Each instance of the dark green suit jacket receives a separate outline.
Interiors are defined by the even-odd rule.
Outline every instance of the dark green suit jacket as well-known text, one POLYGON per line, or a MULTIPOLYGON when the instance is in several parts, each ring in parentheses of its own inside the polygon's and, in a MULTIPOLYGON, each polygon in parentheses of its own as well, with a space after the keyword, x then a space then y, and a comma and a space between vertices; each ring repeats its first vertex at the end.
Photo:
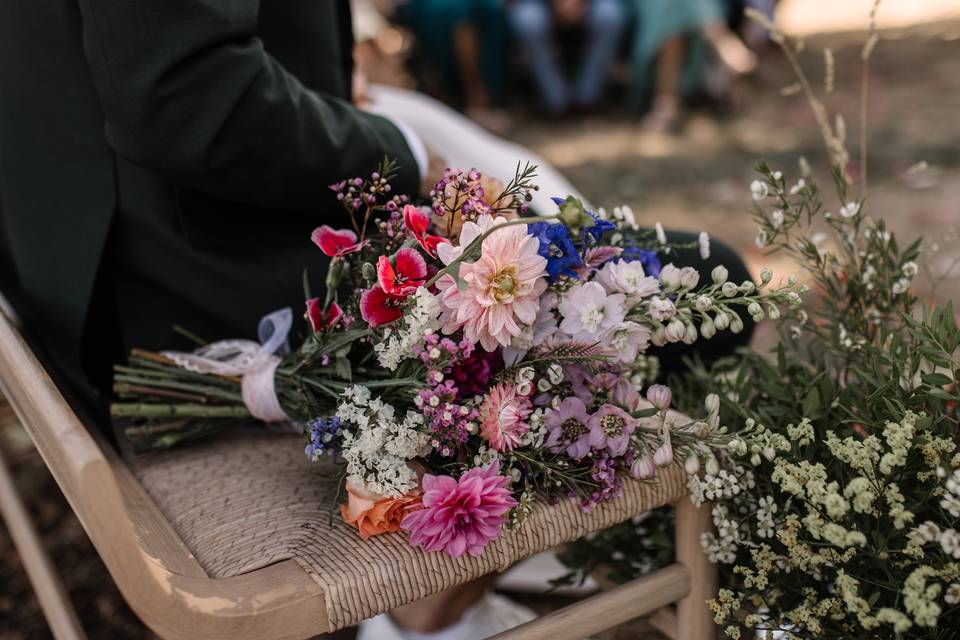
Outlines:
POLYGON ((308 267, 316 288, 322 287, 323 256, 309 241, 309 231, 320 224, 348 225, 326 185, 348 176, 369 174, 386 154, 399 160, 402 169, 395 188, 410 193, 418 184, 415 161, 399 129, 384 119, 358 111, 350 103, 352 40, 347 0, 3 0, 0 4, 0 217, 0 265, 7 265, 0 285, 22 301, 23 313, 61 367, 78 383, 106 383, 109 364, 131 345, 159 349, 178 345, 171 328, 176 322, 207 339, 253 336, 259 316, 284 305, 302 309, 301 270, 308 267))

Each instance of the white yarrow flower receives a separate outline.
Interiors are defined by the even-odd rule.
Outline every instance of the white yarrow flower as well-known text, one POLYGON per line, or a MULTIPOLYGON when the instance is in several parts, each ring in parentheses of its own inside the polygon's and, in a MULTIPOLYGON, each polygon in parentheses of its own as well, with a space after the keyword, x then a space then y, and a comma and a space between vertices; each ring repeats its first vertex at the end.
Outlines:
POLYGON ((860 208, 860 204, 856 202, 849 202, 840 209, 840 213, 843 218, 850 218, 854 216, 859 212, 860 208))
POLYGON ((758 180, 753 180, 750 185, 750 189, 753 200, 760 200, 766 197, 769 192, 768 187, 765 182, 758 180))
POLYGON ((709 259, 710 255, 710 237, 705 231, 701 231, 698 237, 698 242, 700 255, 703 260, 709 259))

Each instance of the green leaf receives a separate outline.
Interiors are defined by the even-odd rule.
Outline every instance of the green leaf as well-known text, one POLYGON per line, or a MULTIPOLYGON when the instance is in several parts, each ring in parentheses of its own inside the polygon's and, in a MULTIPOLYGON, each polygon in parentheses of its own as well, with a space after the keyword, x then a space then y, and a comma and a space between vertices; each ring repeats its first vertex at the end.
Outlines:
POLYGON ((924 383, 936 387, 941 387, 949 384, 953 381, 947 376, 940 373, 929 373, 922 376, 921 377, 924 383))
POLYGON ((338 377, 347 381, 352 381, 352 366, 349 359, 342 356, 335 361, 335 370, 338 377))
POLYGON ((820 397, 816 387, 810 389, 804 398, 803 403, 803 414, 809 417, 814 415, 820 406, 820 397))

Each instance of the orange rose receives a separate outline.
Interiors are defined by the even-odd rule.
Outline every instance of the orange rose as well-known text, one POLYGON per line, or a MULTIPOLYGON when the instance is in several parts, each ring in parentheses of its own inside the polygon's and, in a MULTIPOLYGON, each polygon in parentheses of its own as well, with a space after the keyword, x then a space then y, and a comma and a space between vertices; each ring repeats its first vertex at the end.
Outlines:
POLYGON ((347 484, 348 501, 346 505, 341 505, 341 515, 346 523, 357 527, 360 537, 365 540, 372 536, 399 530, 400 522, 409 509, 416 506, 421 501, 421 495, 419 491, 412 492, 400 498, 385 498, 352 485, 347 484))

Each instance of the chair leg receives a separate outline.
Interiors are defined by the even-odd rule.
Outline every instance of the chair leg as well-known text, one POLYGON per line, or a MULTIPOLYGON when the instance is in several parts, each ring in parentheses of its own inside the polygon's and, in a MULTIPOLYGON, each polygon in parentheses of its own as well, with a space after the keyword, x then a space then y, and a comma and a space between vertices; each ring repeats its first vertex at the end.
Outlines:
POLYGON ((40 543, 38 535, 20 498, 15 489, 12 478, 0 452, 0 515, 7 525, 14 543, 54 637, 58 640, 81 640, 86 637, 77 618, 76 613, 46 553, 40 543))
POLYGON ((709 531, 711 524, 710 508, 707 503, 698 508, 693 505, 689 498, 685 497, 676 503, 676 530, 675 534, 677 562, 685 566, 691 575, 691 589, 689 594, 677 602, 677 640, 716 640, 717 630, 713 616, 705 601, 716 596, 718 584, 717 569, 705 556, 700 541, 701 533, 709 531))

